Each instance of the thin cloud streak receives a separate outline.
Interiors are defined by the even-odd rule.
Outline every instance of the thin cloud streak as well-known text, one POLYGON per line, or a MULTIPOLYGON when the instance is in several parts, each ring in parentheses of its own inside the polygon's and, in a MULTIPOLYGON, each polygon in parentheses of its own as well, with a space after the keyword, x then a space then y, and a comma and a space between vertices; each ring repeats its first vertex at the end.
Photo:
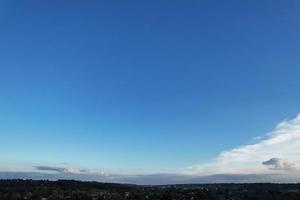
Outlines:
POLYGON ((73 167, 62 167, 44 166, 34 166, 32 167, 38 171, 48 172, 52 172, 66 174, 74 174, 91 175, 99 175, 103 176, 108 175, 107 173, 95 171, 90 170, 86 169, 81 169, 73 167))
POLYGON ((43 171, 47 171, 60 172, 60 173, 65 171, 65 168, 58 167, 44 166, 33 166, 36 170, 43 171))

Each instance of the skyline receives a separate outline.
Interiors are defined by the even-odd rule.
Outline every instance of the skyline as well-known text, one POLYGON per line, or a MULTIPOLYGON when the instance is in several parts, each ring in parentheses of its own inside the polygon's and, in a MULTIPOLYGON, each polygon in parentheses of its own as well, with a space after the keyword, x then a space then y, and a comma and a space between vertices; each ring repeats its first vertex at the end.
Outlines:
POLYGON ((176 1, 132 1, 128 2, 118 1, 26 1, 5 0, 0 2, 0 47, 0 172, 34 172, 67 175, 94 176, 119 175, 142 175, 164 174, 180 176, 208 176, 218 174, 285 174, 289 177, 298 176, 299 165, 300 119, 299 114, 300 100, 300 60, 298 54, 300 50, 300 2, 294 1, 218 1, 190 1, 186 2, 176 1))

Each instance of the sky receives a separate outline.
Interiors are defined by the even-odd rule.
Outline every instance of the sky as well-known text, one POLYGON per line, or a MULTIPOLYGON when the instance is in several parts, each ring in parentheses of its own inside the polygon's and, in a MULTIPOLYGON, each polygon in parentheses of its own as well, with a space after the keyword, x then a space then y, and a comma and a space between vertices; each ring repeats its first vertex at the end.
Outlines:
POLYGON ((300 104, 300 38, 300 2, 295 0, 239 1, 235 0, 221 1, 136 1, 117 1, 31 0, 27 1, 3 0, 0 5, 0 172, 43 172, 81 175, 79 177, 108 174, 144 175, 151 174, 183 174, 191 176, 221 174, 278 173, 298 173, 300 136, 300 119, 298 115, 300 104))

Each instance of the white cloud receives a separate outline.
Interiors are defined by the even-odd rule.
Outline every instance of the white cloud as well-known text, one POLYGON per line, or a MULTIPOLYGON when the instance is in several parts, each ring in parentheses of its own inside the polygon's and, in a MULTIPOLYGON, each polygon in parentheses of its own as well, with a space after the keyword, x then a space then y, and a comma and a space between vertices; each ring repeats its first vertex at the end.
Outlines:
POLYGON ((86 172, 81 170, 77 168, 64 168, 64 172, 63 170, 64 173, 79 174, 82 173, 86 173, 86 172))
POLYGON ((205 174, 228 173, 242 173, 246 174, 255 173, 271 173, 272 171, 267 168, 261 163, 272 158, 283 158, 290 161, 292 163, 287 163, 287 161, 280 160, 278 164, 281 165, 287 165, 294 163, 292 168, 299 168, 300 162, 300 114, 296 118, 289 120, 285 120, 278 124, 273 131, 269 133, 262 139, 257 141, 253 144, 246 145, 222 152, 211 162, 206 163, 188 167, 184 171, 185 173, 192 174, 205 174))
POLYGON ((270 168, 268 169, 277 170, 294 170, 295 168, 295 164, 290 162, 285 159, 277 158, 272 158, 266 161, 262 162, 262 164, 267 166, 270 168))

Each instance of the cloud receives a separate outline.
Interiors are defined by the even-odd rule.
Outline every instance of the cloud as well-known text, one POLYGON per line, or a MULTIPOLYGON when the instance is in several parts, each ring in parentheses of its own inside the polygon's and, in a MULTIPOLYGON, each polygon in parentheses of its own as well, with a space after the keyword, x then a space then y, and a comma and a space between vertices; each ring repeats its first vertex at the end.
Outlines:
MULTIPOLYGON (((274 173, 275 171, 271 171, 261 164, 262 162, 270 160, 270 158, 280 158, 284 158, 290 161, 276 160, 279 162, 272 168, 281 169, 293 168, 295 169, 299 167, 300 161, 300 115, 299 115, 293 119, 281 121, 271 132, 266 134, 254 143, 234 148, 230 150, 222 152, 214 159, 210 162, 188 167, 183 170, 184 173, 197 175, 228 173, 247 174, 251 173, 255 174, 260 173, 274 173)), ((274 160, 270 161, 274 163, 274 160)))
POLYGON ((59 173, 74 174, 96 174, 94 175, 99 174, 105 175, 103 174, 105 173, 93 171, 85 169, 81 169, 72 167, 65 167, 67 168, 60 167, 44 166, 33 166, 36 170, 40 171, 55 172, 59 173))
POLYGON ((60 172, 60 173, 65 171, 65 168, 56 167, 46 166, 33 166, 34 168, 40 171, 49 171, 60 172))
POLYGON ((270 168, 268 169, 277 170, 294 170, 295 168, 295 164, 287 161, 288 160, 277 158, 272 158, 266 161, 262 162, 262 164, 267 166, 270 168))

